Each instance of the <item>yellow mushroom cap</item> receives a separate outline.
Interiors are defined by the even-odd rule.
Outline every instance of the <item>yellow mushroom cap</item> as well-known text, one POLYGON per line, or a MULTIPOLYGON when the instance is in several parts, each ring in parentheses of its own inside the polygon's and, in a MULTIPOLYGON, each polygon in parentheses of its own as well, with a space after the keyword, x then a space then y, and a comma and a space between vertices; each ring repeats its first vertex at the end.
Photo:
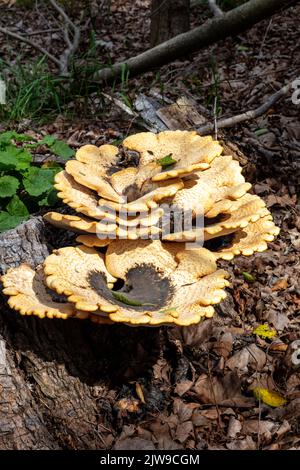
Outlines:
POLYGON ((188 174, 194 171, 208 168, 211 161, 222 153, 222 147, 218 142, 213 140, 211 136, 201 137, 194 131, 166 131, 156 134, 149 132, 144 132, 127 137, 123 142, 123 146, 128 149, 136 151, 140 153, 140 165, 146 165, 150 163, 155 163, 161 166, 161 171, 152 177, 153 181, 158 181, 179 176, 188 174), (165 168, 162 166, 160 161, 169 156, 173 159, 174 164, 165 168))
POLYGON ((95 312, 115 322, 121 322, 134 325, 151 325, 170 324, 185 325, 195 323, 205 316, 211 316, 213 312, 212 304, 219 303, 225 296, 224 287, 228 286, 227 272, 217 269, 214 256, 207 249, 187 250, 178 244, 163 244, 159 241, 129 241, 115 240, 108 245, 106 255, 84 246, 63 248, 56 251, 46 259, 44 268, 48 287, 68 296, 68 300, 75 303, 75 308, 82 311, 95 312), (113 286, 117 279, 122 279, 125 283, 121 290, 114 290, 113 286))
POLYGON ((45 283, 45 275, 41 266, 36 271, 26 264, 22 264, 18 267, 9 269, 7 273, 3 275, 1 279, 4 287, 3 292, 10 297, 8 303, 10 307, 18 311, 23 315, 36 315, 42 318, 59 318, 64 319, 75 316, 77 312, 73 304, 66 301, 56 301, 54 295, 52 296, 50 291, 47 290, 45 283))

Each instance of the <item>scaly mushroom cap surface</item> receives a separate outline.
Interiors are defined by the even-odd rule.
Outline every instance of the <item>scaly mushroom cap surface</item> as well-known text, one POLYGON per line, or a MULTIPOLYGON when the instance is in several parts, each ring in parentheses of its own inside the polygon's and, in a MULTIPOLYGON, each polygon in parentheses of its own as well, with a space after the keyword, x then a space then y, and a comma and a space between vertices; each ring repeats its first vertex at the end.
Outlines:
MULTIPOLYGON (((141 163, 138 152, 127 151, 123 148, 119 149, 111 145, 104 145, 99 147, 88 145, 79 149, 76 154, 76 160, 72 160, 67 162, 65 170, 78 184, 96 192, 103 199, 119 204, 131 202, 144 196, 148 193, 155 191, 155 201, 167 196, 166 195, 166 190, 162 189, 162 194, 160 197, 160 186, 166 186, 151 181, 157 173, 161 171, 161 166, 153 162, 146 165, 141 163)), ((77 205, 79 195, 71 191, 71 198, 69 193, 65 198, 70 200, 67 204, 73 203, 77 205), (75 195, 76 201, 72 202, 75 195)), ((66 183, 65 179, 57 177, 57 184, 60 184, 59 189, 61 193, 60 197, 64 198, 64 187, 66 183)), ((205 168, 209 165, 205 164, 198 168, 205 168)), ((149 206, 145 206, 147 211, 149 206)), ((182 187, 182 183, 178 185, 182 187)), ((151 198, 151 194, 147 199, 151 198)))
POLYGON ((69 302, 74 302, 76 309, 90 312, 101 317, 104 313, 109 320, 135 325, 153 325, 168 324, 187 325, 198 322, 204 316, 210 317, 213 313, 212 305, 221 301, 226 295, 224 289, 228 284, 226 272, 217 268, 214 256, 207 249, 184 250, 184 246, 177 244, 163 244, 159 241, 126 241, 118 240, 108 244, 106 255, 84 246, 63 248, 56 251, 46 259, 44 267, 48 287, 66 295, 69 302), (113 290, 113 286, 117 279, 124 280, 124 287, 118 290, 113 290))
MULTIPOLYGON (((279 233, 279 228, 275 226, 270 213, 270 214, 260 218, 255 222, 251 222, 245 227, 235 232, 231 241, 228 247, 219 249, 216 255, 217 259, 231 260, 234 256, 239 255, 249 256, 256 252, 264 252, 268 247, 267 242, 271 242, 279 233)), ((223 236, 227 235, 223 232, 223 236)))
POLYGON ((42 318, 59 318, 64 319, 75 316, 77 312, 73 304, 66 301, 56 301, 57 295, 46 288, 44 281, 45 276, 42 267, 38 268, 36 272, 29 266, 22 263, 19 267, 9 269, 7 273, 3 275, 1 279, 4 287, 3 292, 10 297, 8 303, 10 307, 18 311, 23 315, 36 315, 42 318))
POLYGON ((123 227, 109 222, 105 223, 86 218, 73 215, 68 215, 55 212, 49 212, 44 215, 45 220, 55 226, 62 229, 78 232, 84 232, 92 234, 97 234, 101 240, 111 237, 112 238, 126 238, 124 239, 150 238, 160 233, 161 229, 155 225, 147 227, 123 227))
MULTIPOLYGON (((213 160, 209 169, 204 171, 198 172, 192 175, 189 179, 185 181, 185 187, 174 196, 172 200, 172 205, 182 210, 192 209, 195 214, 201 213, 205 215, 217 202, 225 200, 236 200, 243 196, 251 187, 251 183, 246 183, 244 178, 241 173, 242 169, 237 161, 234 161, 231 156, 221 156, 213 160)), ((223 211, 226 207, 230 207, 230 203, 225 206, 219 205, 219 213, 223 211)), ((219 215, 215 212, 214 216, 219 215)))
MULTIPOLYGON (((55 178, 55 188, 59 191, 58 196, 67 204, 78 212, 86 216, 102 221, 115 223, 119 225, 133 227, 141 225, 142 226, 149 226, 157 224, 164 212, 162 208, 157 207, 155 211, 151 211, 150 215, 148 211, 137 216, 129 216, 127 210, 125 209, 118 214, 116 210, 111 208, 110 211, 108 207, 101 209, 99 205, 99 199, 94 192, 76 182, 72 176, 65 171, 60 171, 55 178)), ((168 189, 167 195, 173 195, 181 185, 176 183, 172 189, 168 189)), ((161 195, 164 196, 165 192, 161 195)))
POLYGON ((157 163, 161 168, 160 172, 152 177, 153 181, 158 181, 179 176, 183 176, 197 170, 202 170, 208 168, 211 161, 222 153, 223 149, 219 143, 213 140, 211 136, 201 137, 194 131, 166 131, 156 134, 149 132, 144 132, 127 137, 123 142, 123 146, 128 149, 138 152, 140 155, 140 165, 146 165, 150 163, 157 163), (163 162, 168 162, 167 158, 172 164, 165 166, 163 162))

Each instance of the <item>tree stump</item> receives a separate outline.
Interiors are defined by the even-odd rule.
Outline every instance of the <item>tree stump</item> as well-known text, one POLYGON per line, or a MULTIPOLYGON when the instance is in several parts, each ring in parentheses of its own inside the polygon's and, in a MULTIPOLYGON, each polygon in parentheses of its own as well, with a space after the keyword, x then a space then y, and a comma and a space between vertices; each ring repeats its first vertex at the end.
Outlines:
MULTIPOLYGON (((9 309, 2 293, 0 299, 0 449, 105 449, 111 447, 121 430, 119 411, 115 406, 118 399, 123 396, 135 394, 134 381, 142 378, 144 382, 151 378, 152 366, 157 360, 159 352, 159 328, 132 328, 120 325, 107 326, 95 325, 88 321, 40 319, 34 316, 24 317, 9 309)), ((25 262, 34 267, 41 263, 50 252, 63 244, 64 233, 46 226, 41 218, 37 217, 29 220, 15 229, 0 235, 0 269, 2 274, 10 267, 25 262)))
POLYGON ((189 30, 190 28, 190 0, 152 0, 151 7, 151 45, 152 47, 189 30))

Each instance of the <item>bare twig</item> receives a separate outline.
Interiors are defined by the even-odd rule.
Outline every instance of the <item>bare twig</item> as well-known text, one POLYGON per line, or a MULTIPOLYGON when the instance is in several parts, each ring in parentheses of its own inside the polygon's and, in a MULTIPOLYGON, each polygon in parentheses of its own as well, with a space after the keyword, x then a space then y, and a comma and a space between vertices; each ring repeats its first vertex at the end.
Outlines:
POLYGON ((41 46, 38 44, 30 40, 23 36, 13 32, 4 27, 0 26, 0 32, 7 35, 12 37, 17 40, 27 44, 33 48, 37 50, 43 54, 48 57, 49 61, 50 60, 58 66, 60 66, 60 61, 54 56, 41 46))
POLYGON ((38 30, 30 32, 26 32, 22 33, 27 35, 25 36, 35 36, 43 34, 50 33, 60 32, 62 30, 59 28, 48 28, 50 29, 38 30))
POLYGON ((216 0, 208 0, 208 4, 210 9, 214 15, 214 16, 219 17, 223 15, 223 12, 219 6, 217 5, 216 0))
POLYGON ((54 0, 49 0, 52 5, 62 17, 65 23, 64 36, 67 47, 61 55, 59 59, 59 63, 60 73, 64 75, 68 75, 68 70, 70 61, 73 56, 79 45, 80 39, 80 28, 76 26, 70 18, 62 7, 54 0), (73 30, 72 31, 73 38, 71 39, 69 30, 73 30))
POLYGON ((213 110, 214 116, 214 132, 215 140, 219 139, 218 138, 218 129, 217 112, 217 98, 215 95, 214 100, 214 106, 213 110))
MULTIPOLYGON (((267 111, 280 99, 286 95, 289 91, 291 87, 291 82, 283 87, 275 93, 269 97, 270 98, 257 108, 237 115, 232 117, 223 119, 218 122, 218 128, 231 127, 239 123, 252 119, 254 119, 262 115, 267 111)), ((209 123, 197 129, 198 133, 202 134, 206 134, 214 131, 215 123, 209 123)))

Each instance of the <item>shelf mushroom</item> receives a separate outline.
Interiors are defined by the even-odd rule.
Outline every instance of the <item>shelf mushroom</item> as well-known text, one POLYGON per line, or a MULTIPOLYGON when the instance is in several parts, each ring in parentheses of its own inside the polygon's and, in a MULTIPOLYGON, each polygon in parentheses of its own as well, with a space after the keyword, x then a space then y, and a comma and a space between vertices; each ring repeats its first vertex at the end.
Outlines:
POLYGON ((213 315, 214 307, 226 297, 225 289, 229 284, 227 272, 217 267, 218 259, 229 260, 240 254, 248 256, 267 249, 267 245, 279 232, 263 200, 249 192, 251 184, 246 182, 239 164, 229 155, 222 155, 222 146, 210 136, 200 137, 195 131, 167 131, 157 134, 141 133, 127 137, 120 147, 109 145, 95 146, 86 144, 77 151, 75 160, 67 162, 65 169, 56 175, 55 184, 59 197, 72 209, 73 213, 48 212, 45 216, 45 220, 62 229, 78 232, 77 245, 56 249, 36 271, 26 265, 11 269, 2 278, 5 294, 9 296, 8 304, 22 314, 53 318, 88 318, 97 323, 105 324, 122 323, 133 326, 144 325, 153 326, 174 324, 184 326, 196 323, 213 315), (193 224, 178 231, 173 219, 168 225, 163 222, 169 215, 167 208, 184 215, 189 210, 193 224), (198 241, 202 237, 204 246, 190 246, 185 243, 198 241))

